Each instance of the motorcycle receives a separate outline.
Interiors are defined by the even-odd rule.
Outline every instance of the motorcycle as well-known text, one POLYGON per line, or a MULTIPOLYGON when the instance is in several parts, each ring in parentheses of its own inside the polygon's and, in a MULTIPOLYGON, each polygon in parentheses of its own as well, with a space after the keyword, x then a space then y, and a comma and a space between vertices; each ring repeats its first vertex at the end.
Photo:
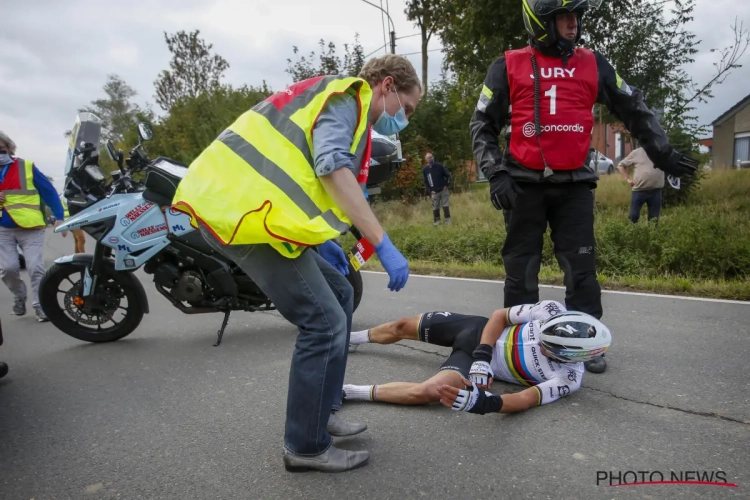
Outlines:
MULTIPOLYGON (((235 264, 209 246, 199 231, 191 226, 189 216, 170 207, 179 182, 187 172, 187 166, 167 157, 149 158, 142 143, 152 138, 152 132, 146 123, 138 124, 138 143, 124 162, 123 150, 116 151, 111 141, 106 142, 107 153, 118 166, 109 183, 98 163, 100 122, 93 121, 75 126, 79 136, 88 136, 75 147, 71 146, 65 192, 71 216, 56 228, 55 232, 83 229, 97 241, 92 254, 74 254, 57 258, 42 280, 39 291, 41 307, 53 325, 71 337, 88 342, 110 342, 124 338, 136 329, 149 309, 147 296, 134 271, 142 267, 144 272, 153 276, 154 286, 172 305, 185 314, 225 313, 214 347, 220 345, 231 311, 275 311, 275 306, 253 281, 235 264), (59 290, 64 281, 72 285, 68 290, 59 290), (146 180, 134 179, 137 173, 146 180)), ((360 241, 349 255, 350 264, 347 278, 354 290, 354 311, 359 306, 363 291, 363 281, 359 270, 373 250, 355 227, 350 232, 360 241)), ((391 149, 379 146, 384 153, 380 160, 386 164, 393 156, 397 146, 394 142, 391 149)))

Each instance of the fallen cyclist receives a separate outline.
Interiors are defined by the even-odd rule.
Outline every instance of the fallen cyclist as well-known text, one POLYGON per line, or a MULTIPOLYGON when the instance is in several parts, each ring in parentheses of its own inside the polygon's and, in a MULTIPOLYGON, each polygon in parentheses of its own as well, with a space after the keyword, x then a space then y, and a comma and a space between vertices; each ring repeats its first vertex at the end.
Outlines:
POLYGON ((430 312, 384 324, 371 329, 352 333, 350 343, 354 346, 366 343, 389 344, 404 340, 416 340, 454 349, 433 377, 421 383, 401 382, 373 385, 344 385, 344 401, 375 401, 406 405, 420 405, 437 402, 455 410, 482 414, 490 412, 510 413, 523 411, 536 406, 551 403, 578 390, 585 370, 584 363, 607 350, 612 342, 609 329, 593 316, 575 311, 567 311, 563 305, 554 301, 543 301, 533 305, 522 305, 495 311, 490 318, 445 312, 430 312), (498 396, 487 392, 494 379, 529 387, 519 392, 498 396))

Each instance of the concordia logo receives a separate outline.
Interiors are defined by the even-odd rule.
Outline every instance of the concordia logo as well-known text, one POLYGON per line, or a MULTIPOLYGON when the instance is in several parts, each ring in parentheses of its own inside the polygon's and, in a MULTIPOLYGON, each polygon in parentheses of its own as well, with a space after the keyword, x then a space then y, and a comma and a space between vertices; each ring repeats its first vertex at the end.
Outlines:
MULTIPOLYGON (((570 132, 585 133, 584 127, 579 124, 559 124, 555 125, 545 125, 540 127, 543 132, 570 132)), ((527 137, 533 137, 535 134, 535 125, 528 121, 522 128, 523 135, 527 137)))

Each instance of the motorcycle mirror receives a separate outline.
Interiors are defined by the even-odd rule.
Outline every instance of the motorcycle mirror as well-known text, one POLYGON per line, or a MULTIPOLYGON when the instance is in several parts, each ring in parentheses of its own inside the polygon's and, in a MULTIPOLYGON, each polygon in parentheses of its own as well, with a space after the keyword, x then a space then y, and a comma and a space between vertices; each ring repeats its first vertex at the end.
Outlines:
POLYGON ((119 148, 116 159, 119 170, 124 173, 123 162, 124 157, 123 150, 119 148))
POLYGON ((108 154, 113 161, 117 161, 117 154, 115 150, 114 146, 111 140, 107 140, 106 145, 106 147, 108 154))
POLYGON ((148 141, 152 139, 153 133, 149 126, 145 123, 142 122, 138 124, 138 129, 139 137, 144 141, 148 141))

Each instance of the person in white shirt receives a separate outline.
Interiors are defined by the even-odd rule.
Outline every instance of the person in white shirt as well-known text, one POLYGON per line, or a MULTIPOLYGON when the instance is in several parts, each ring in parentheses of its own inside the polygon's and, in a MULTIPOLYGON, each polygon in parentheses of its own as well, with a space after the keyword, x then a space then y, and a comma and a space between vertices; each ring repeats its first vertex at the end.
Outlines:
POLYGON ((648 208, 648 220, 658 219, 661 210, 662 200, 662 192, 665 182, 665 171, 656 169, 643 148, 635 149, 619 163, 617 169, 626 181, 632 188, 631 201, 629 218, 633 223, 637 223, 640 217, 640 212, 645 202, 648 208), (633 178, 629 177, 628 170, 631 166, 633 171, 633 178))

